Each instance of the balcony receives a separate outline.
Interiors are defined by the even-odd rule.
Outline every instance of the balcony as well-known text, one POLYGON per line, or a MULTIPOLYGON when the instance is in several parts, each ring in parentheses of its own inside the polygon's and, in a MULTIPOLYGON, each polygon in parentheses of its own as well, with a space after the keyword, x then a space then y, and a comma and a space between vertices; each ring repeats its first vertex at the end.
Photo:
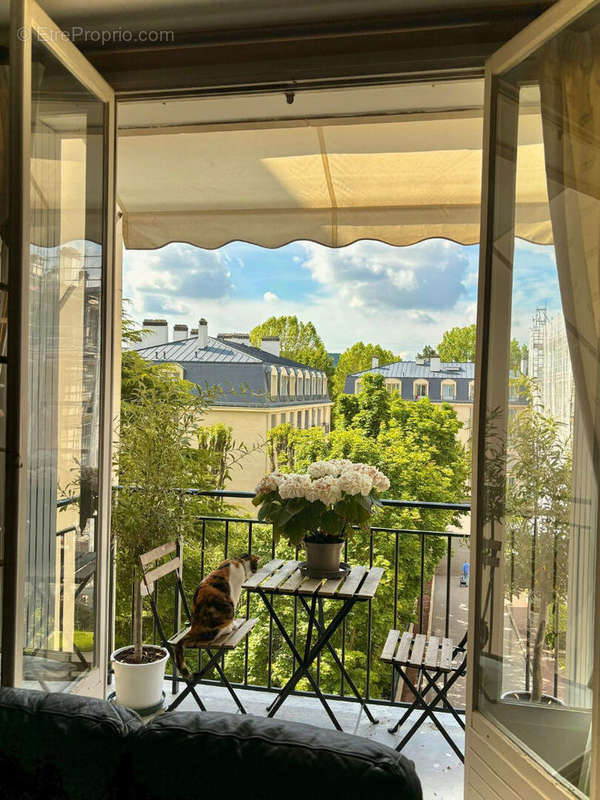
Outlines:
MULTIPOLYGON (((375 726, 369 722, 328 654, 318 660, 312 674, 346 732, 370 738, 394 747, 401 738, 387 733, 409 703, 392 676, 392 668, 379 660, 387 632, 392 628, 461 639, 467 627, 468 590, 458 584, 463 562, 468 559, 468 533, 457 530, 440 532, 433 522, 443 512, 469 513, 470 505, 396 500, 384 500, 384 507, 430 523, 431 529, 374 526, 359 547, 353 538, 345 546, 344 561, 385 567, 384 577, 374 600, 355 606, 332 644, 380 723, 375 726)), ((223 558, 243 552, 255 552, 264 560, 292 558, 299 553, 284 543, 274 544, 271 526, 241 514, 225 504, 253 497, 247 492, 188 492, 213 498, 222 508, 220 512, 198 516, 193 556, 186 556, 185 542, 183 578, 188 596, 195 588, 185 565, 194 561, 201 577, 214 569, 223 558)), ((225 657, 225 671, 249 713, 263 716, 276 691, 291 674, 294 660, 256 594, 242 596, 238 613, 260 618, 245 645, 225 657)), ((427 797, 463 798, 463 766, 431 723, 425 723, 405 748, 404 754, 415 761, 427 797)), ((278 712, 278 718, 307 722, 333 730, 331 721, 305 679, 278 712)), ((278 613, 285 617, 287 630, 299 645, 306 630, 302 610, 297 597, 282 596, 274 598, 278 613)), ((201 694, 209 711, 237 712, 229 693, 217 680, 202 680, 201 694)), ((173 586, 166 586, 162 598, 165 621, 171 622, 176 605, 173 586)), ((444 723, 462 749, 465 735, 449 713, 444 713, 444 723)), ((183 683, 170 673, 164 687, 169 702, 182 689, 183 683)), ((451 697, 456 707, 464 710, 464 680, 459 680, 451 697)), ((157 631, 148 615, 145 640, 157 642, 157 631)), ((188 711, 199 710, 190 696, 178 708, 188 711)), ((117 625, 118 645, 123 645, 128 632, 117 625)), ((331 611, 325 602, 326 622, 331 611)), ((401 730, 408 731, 412 717, 401 730)))

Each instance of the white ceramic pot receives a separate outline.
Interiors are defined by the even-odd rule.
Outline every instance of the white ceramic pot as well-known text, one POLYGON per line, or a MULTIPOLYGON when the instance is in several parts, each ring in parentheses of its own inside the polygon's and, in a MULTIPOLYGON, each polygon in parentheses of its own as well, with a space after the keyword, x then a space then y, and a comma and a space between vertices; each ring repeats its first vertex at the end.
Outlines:
POLYGON ((115 678, 116 700, 119 704, 136 711, 149 709, 160 704, 162 698, 163 686, 166 663, 169 657, 168 651, 161 647, 153 646, 164 653, 164 657, 151 663, 137 664, 126 663, 115 659, 119 654, 132 649, 130 645, 114 651, 111 656, 115 678))

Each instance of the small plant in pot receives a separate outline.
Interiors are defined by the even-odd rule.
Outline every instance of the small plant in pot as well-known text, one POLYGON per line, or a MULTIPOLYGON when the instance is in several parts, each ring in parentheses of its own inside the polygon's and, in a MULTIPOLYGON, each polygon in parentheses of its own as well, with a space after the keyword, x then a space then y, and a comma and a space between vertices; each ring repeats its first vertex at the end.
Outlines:
POLYGON ((343 543, 356 527, 368 531, 374 506, 378 504, 379 495, 390 487, 389 479, 374 466, 351 462, 345 458, 326 461, 319 461, 310 465, 306 474, 287 474, 275 472, 263 478, 257 487, 253 503, 259 507, 258 519, 272 523, 276 542, 283 536, 294 546, 304 543, 306 554, 305 568, 308 576, 318 578, 332 577, 340 573, 340 562, 343 543))

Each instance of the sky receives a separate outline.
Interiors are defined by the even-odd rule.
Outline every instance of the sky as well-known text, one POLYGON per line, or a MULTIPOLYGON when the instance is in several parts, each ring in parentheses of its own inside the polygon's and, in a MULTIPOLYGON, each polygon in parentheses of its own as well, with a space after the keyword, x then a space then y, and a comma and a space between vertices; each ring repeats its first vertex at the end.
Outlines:
MULTIPOLYGON (((448 328, 475 323, 477 299, 478 246, 466 246, 434 238, 408 247, 396 247, 367 239, 336 250, 311 242, 297 242, 272 250, 237 241, 212 251, 177 242, 152 251, 124 250, 123 296, 128 300, 128 313, 140 324, 145 317, 165 318, 171 324, 184 323, 196 328, 200 317, 207 318, 209 334, 247 332, 270 316, 293 315, 314 323, 329 352, 341 352, 358 340, 380 344, 405 359, 412 358, 425 344, 436 346, 448 328)), ((560 309, 553 247, 534 245, 517 239, 515 248, 512 335, 526 343, 529 338, 529 322, 537 307, 546 307, 551 315, 560 309)))

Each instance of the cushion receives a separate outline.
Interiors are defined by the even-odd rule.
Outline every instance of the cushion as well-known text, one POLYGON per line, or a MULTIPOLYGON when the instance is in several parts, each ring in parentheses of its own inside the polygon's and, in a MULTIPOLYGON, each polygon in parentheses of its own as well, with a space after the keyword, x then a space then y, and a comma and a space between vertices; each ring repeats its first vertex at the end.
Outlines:
POLYGON ((38 797, 48 800, 102 800, 119 796, 115 786, 120 778, 126 737, 144 725, 135 713, 103 701, 78 696, 17 689, 0 688, 0 799, 5 800, 31 800, 38 797))
POLYGON ((372 800, 376 798, 402 800, 422 800, 420 782, 410 761, 387 746, 359 737, 306 724, 252 716, 216 713, 176 712, 161 715, 135 733, 130 742, 133 796, 157 800, 196 800, 200 797, 271 799, 275 797, 338 797, 347 800, 372 800))

